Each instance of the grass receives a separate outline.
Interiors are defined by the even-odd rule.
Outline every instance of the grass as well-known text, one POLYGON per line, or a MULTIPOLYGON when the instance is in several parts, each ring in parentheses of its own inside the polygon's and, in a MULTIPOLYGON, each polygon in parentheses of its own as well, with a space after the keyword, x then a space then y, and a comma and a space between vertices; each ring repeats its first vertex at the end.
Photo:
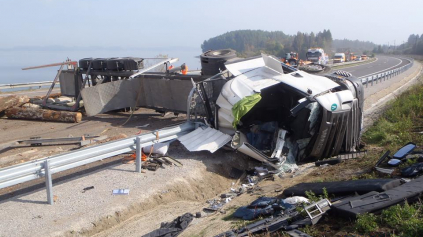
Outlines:
POLYGON ((390 104, 390 107, 381 117, 363 136, 363 141, 369 144, 383 147, 388 150, 394 151, 396 150, 408 142, 412 141, 417 144, 423 144, 423 135, 417 132, 423 131, 423 86, 420 85, 403 94, 396 100, 390 104))
POLYGON ((382 211, 381 215, 377 216, 373 214, 364 214, 359 216, 355 224, 356 229, 359 233, 366 234, 375 235, 375 231, 382 232, 379 230, 385 230, 385 234, 388 234, 402 237, 415 236, 423 236, 422 203, 418 203, 414 205, 409 205, 407 202, 403 205, 396 205, 382 211))

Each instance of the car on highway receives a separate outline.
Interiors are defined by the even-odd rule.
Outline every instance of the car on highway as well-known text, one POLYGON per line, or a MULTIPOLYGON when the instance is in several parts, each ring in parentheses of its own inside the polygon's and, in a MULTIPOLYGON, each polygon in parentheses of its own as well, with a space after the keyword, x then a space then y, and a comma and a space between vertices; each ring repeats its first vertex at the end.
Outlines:
POLYGON ((362 60, 361 56, 357 56, 355 59, 355 61, 361 61, 362 60))
POLYGON ((361 58, 363 60, 367 60, 368 59, 367 55, 362 55, 361 58))

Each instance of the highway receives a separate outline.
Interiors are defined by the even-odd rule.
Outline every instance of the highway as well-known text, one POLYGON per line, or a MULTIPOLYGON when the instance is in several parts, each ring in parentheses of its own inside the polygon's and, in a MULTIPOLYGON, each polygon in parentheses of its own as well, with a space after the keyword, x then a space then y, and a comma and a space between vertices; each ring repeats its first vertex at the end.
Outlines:
POLYGON ((353 76, 358 77, 362 77, 369 76, 376 73, 380 73, 400 67, 409 63, 409 61, 398 58, 388 56, 378 55, 376 60, 372 62, 349 67, 340 69, 341 70, 349 72, 353 74, 353 76))

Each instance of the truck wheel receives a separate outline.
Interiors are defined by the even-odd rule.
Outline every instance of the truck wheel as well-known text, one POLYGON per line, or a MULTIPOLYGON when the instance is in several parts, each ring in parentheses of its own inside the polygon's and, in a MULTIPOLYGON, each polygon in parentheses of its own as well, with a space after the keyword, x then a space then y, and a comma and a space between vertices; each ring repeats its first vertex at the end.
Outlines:
POLYGON ((340 70, 333 72, 333 74, 340 75, 341 76, 348 77, 352 76, 352 74, 348 72, 340 70))

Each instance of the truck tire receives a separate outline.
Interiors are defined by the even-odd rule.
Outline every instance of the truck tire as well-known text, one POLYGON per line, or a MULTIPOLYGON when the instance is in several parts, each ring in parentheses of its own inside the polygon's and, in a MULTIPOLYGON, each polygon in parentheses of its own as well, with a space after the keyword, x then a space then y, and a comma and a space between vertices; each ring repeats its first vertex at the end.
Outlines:
POLYGON ((336 71, 332 73, 334 74, 346 77, 350 77, 353 75, 350 73, 345 71, 339 70, 336 71))
POLYGON ((231 49, 222 49, 218 50, 210 50, 200 55, 202 70, 201 68, 202 75, 214 75, 226 69, 225 65, 223 64, 228 60, 236 57, 236 51, 231 49))
POLYGON ((297 66, 297 60, 293 59, 289 59, 288 62, 290 65, 291 66, 297 66))

